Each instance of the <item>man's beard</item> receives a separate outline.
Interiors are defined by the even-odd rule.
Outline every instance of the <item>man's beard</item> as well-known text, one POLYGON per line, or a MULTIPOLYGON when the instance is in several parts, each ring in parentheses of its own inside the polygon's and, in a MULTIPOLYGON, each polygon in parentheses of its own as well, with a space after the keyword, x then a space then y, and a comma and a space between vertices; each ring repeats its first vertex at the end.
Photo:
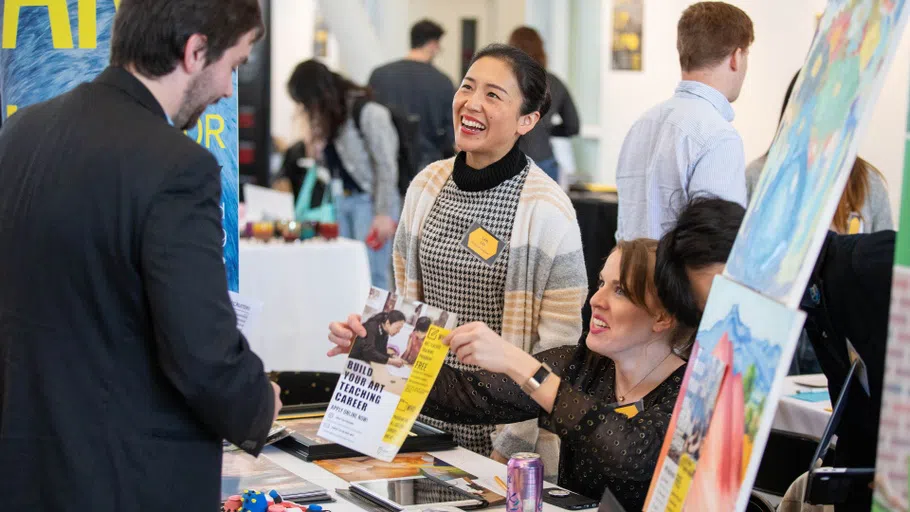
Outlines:
POLYGON ((208 107, 210 105, 216 102, 218 98, 211 98, 211 82, 208 69, 194 79, 189 85, 176 115, 173 120, 174 125, 185 131, 194 128, 201 116, 208 107))

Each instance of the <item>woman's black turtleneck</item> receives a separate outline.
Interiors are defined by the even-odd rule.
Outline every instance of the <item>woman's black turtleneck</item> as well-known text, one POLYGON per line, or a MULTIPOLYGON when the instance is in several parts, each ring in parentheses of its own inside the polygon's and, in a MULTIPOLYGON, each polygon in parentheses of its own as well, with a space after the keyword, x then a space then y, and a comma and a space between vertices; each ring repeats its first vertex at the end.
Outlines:
POLYGON ((516 144, 503 158, 482 169, 475 169, 469 166, 466 161, 466 153, 462 151, 456 157, 452 177, 459 189, 470 192, 477 192, 491 189, 522 172, 527 164, 527 158, 516 144))

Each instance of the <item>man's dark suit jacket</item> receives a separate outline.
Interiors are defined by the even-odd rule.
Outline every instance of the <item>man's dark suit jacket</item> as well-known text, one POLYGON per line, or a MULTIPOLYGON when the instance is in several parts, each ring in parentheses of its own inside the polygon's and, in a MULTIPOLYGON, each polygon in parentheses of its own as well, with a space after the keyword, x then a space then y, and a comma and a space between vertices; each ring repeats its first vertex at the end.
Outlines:
POLYGON ((147 88, 124 69, 109 68, 97 79, 55 99, 19 111, 0 129, 0 469, 0 496, 5 505, 19 511, 36 504, 42 510, 218 510, 223 437, 255 454, 261 450, 270 426, 275 400, 261 363, 237 329, 227 289, 222 250, 220 169, 212 155, 169 124, 165 112, 147 88))

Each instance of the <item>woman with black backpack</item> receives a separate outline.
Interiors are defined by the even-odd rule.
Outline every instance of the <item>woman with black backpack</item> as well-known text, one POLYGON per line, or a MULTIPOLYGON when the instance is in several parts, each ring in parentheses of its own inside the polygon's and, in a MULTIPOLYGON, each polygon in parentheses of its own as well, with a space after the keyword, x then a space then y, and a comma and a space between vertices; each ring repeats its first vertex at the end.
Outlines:
POLYGON ((301 108, 304 121, 307 127, 306 144, 315 146, 311 154, 320 155, 321 164, 331 172, 332 188, 340 236, 367 242, 372 284, 380 288, 391 289, 389 270, 391 266, 392 240, 395 234, 401 201, 398 189, 399 137, 392 115, 388 108, 374 101, 368 89, 357 85, 315 60, 309 60, 297 65, 288 84, 289 95, 301 108))

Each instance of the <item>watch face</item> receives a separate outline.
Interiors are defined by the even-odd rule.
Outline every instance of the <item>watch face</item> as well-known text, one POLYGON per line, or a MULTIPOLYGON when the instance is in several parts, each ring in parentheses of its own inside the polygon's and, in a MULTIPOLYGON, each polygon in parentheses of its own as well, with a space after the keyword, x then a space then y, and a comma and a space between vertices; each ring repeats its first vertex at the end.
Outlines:
POLYGON ((550 373, 550 372, 545 366, 541 366, 534 375, 534 379, 538 384, 542 384, 543 382, 550 373))

